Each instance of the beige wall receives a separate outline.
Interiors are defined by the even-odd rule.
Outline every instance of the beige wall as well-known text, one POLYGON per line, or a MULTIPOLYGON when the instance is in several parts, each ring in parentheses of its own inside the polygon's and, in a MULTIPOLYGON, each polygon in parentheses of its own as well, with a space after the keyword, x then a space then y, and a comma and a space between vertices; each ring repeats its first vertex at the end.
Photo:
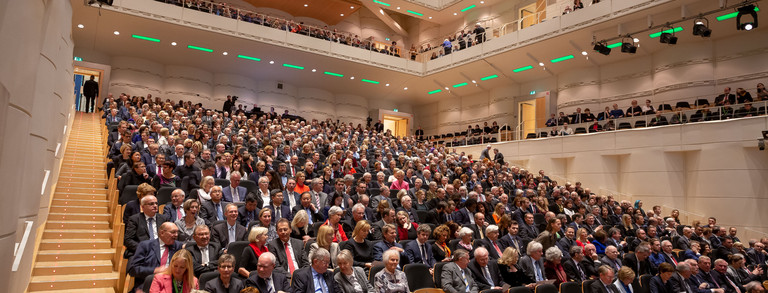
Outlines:
POLYGON ((47 0, 3 1, 0 5, 0 53, 0 64, 4 64, 0 76, 0 104, 3 108, 0 117, 0 184, 3 188, 2 199, 4 208, 0 216, 0 261, 0 292, 23 292, 30 278, 36 231, 44 222, 47 216, 52 183, 56 181, 59 162, 63 155, 66 133, 73 118, 74 87, 73 78, 73 44, 70 37, 72 10, 69 1, 47 0), (25 247, 18 253, 21 257, 17 272, 12 270, 15 243, 21 242, 24 231, 25 221, 33 221, 33 226, 25 247), (43 185, 45 170, 50 170, 49 180, 43 185), (60 142, 60 151, 55 153, 60 142))
MULTIPOLYGON (((493 145, 513 164, 536 172, 542 168, 562 185, 564 179, 573 182, 579 181, 600 195, 615 194, 618 199, 643 200, 646 210, 655 205, 662 205, 665 216, 674 208, 684 211, 682 221, 689 225, 692 220, 715 216, 719 225, 739 227, 739 237, 744 240, 768 235, 768 215, 762 211, 768 204, 768 151, 758 151, 757 138, 761 137, 761 131, 768 129, 768 117, 763 116, 715 122, 710 122, 603 133, 499 143, 493 145)), ((460 147, 458 151, 465 151, 478 157, 484 145, 477 145, 469 147, 460 147)))

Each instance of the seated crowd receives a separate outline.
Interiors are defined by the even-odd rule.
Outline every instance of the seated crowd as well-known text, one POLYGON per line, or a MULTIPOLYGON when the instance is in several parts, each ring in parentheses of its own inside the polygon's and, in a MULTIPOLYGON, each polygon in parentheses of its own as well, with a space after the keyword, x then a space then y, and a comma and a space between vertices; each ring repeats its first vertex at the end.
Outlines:
POLYGON ((411 137, 398 138, 375 128, 342 122, 290 119, 275 114, 249 115, 241 110, 215 111, 185 102, 121 95, 116 99, 107 99, 104 109, 111 132, 107 142, 121 193, 135 187, 137 198, 124 205, 126 259, 137 289, 153 275, 150 292, 189 292, 193 287, 215 292, 236 292, 241 289, 262 292, 409 292, 418 289, 411 276, 449 292, 473 292, 523 286, 533 288, 547 282, 561 283, 594 280, 589 284, 606 293, 629 293, 639 290, 641 275, 652 275, 649 293, 736 293, 757 290, 753 282, 764 280, 768 239, 740 241, 735 228, 725 229, 712 218, 706 223, 681 224, 678 210, 664 215, 659 205, 646 212, 641 202, 616 201, 612 196, 598 196, 578 182, 559 184, 541 171, 535 174, 509 164, 497 150, 492 160, 489 147, 481 153, 480 159, 411 137), (168 199, 158 202, 162 190, 172 190, 168 199))

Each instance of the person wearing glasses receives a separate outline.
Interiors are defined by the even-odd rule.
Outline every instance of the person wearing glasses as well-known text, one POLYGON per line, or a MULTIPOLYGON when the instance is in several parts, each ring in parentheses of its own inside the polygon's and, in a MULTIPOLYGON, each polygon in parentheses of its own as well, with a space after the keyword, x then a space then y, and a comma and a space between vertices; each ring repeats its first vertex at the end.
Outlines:
POLYGON ((135 252, 138 246, 139 242, 151 239, 156 239, 158 234, 159 229, 162 224, 169 221, 167 216, 158 213, 158 205, 157 198, 152 195, 146 195, 141 200, 142 212, 131 216, 126 223, 124 238, 124 244, 126 247, 126 251, 124 255, 126 259, 130 258, 135 252))
POLYGON ((211 280, 204 284, 204 289, 209 292, 214 293, 233 293, 240 292, 244 287, 243 281, 232 277, 234 271, 235 257, 230 254, 222 254, 218 260, 218 267, 219 277, 211 280))

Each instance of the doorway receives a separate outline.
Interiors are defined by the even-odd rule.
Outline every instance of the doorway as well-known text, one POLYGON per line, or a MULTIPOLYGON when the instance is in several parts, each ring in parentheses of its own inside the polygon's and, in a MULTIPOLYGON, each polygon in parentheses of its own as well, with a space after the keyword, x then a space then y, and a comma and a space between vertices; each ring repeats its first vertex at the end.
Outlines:
POLYGON ((384 127, 384 131, 391 130, 392 134, 396 137, 404 137, 408 135, 408 127, 409 119, 405 117, 394 116, 390 115, 384 115, 383 119, 384 127))
POLYGON ((535 100, 528 100, 519 103, 519 107, 518 124, 521 125, 520 133, 520 137, 526 137, 530 133, 536 133, 536 105, 535 100))
POLYGON ((78 66, 74 66, 74 82, 75 86, 74 89, 76 110, 84 112, 86 109, 86 99, 83 93, 83 88, 85 81, 89 80, 92 75, 94 76, 94 80, 99 84, 99 93, 94 102, 94 112, 99 112, 100 106, 101 104, 102 106, 103 86, 101 82, 104 74, 103 70, 84 67, 78 66))

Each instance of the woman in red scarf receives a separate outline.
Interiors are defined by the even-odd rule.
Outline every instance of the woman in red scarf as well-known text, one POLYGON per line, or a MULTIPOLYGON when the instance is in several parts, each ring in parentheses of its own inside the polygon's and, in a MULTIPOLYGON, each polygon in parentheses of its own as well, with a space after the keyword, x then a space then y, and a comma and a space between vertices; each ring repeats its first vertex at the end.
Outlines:
POLYGON ((268 251, 266 246, 268 229, 264 227, 257 227, 252 228, 248 236, 248 241, 250 242, 249 247, 244 249, 241 255, 241 258, 243 262, 243 266, 238 269, 238 273, 245 278, 249 277, 249 272, 257 270, 258 259, 261 254, 268 251))
POLYGON ((545 261, 544 266, 546 279, 552 279, 556 280, 554 284, 556 288, 559 288, 560 283, 569 281, 561 263, 562 255, 562 251, 558 247, 554 246, 545 251, 545 261))

